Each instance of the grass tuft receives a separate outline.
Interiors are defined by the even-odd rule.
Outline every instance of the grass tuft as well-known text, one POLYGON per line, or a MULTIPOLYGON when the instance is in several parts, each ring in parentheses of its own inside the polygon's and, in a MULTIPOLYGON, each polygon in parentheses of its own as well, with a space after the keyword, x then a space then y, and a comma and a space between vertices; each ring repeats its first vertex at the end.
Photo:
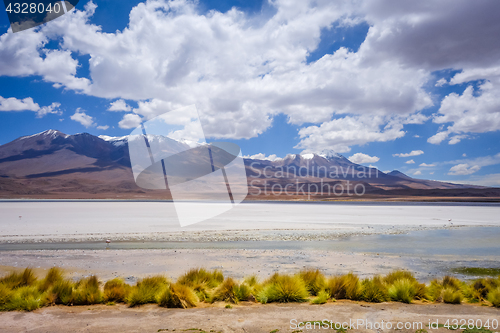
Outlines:
POLYGON ((9 301, 4 305, 4 309, 11 311, 15 310, 26 311, 32 311, 44 306, 47 302, 46 298, 46 294, 42 292, 35 286, 23 286, 16 289, 13 294, 9 301))
POLYGON ((60 268, 56 267, 51 267, 53 268, 50 268, 45 277, 40 283, 40 289, 44 291, 46 291, 51 287, 57 282, 61 281, 65 278, 63 272, 60 268))
POLYGON ((326 290, 322 290, 317 293, 317 297, 314 298, 311 302, 311 304, 325 304, 328 300, 330 297, 330 296, 326 290))
POLYGON ((365 301, 370 302, 379 303, 388 300, 388 293, 387 288, 384 283, 380 276, 376 276, 371 279, 364 279, 361 284, 361 299, 365 301))
POLYGON ((497 287, 489 292, 487 296, 488 301, 491 302, 494 307, 500 307, 500 287, 497 287))
POLYGON ((306 302, 309 296, 305 283, 298 275, 292 276, 275 273, 260 291, 257 296, 257 300, 262 303, 275 302, 306 302))
POLYGON ((409 280, 413 282, 417 282, 416 278, 414 277, 413 273, 410 272, 405 270, 397 270, 390 273, 384 277, 384 282, 388 284, 388 285, 392 285, 394 283, 398 280, 400 280, 404 279, 409 280))
POLYGON ((14 294, 14 293, 9 287, 2 283, 0 283, 0 310, 4 310, 6 306, 11 300, 14 294))
POLYGON ((460 290, 450 286, 448 286, 444 288, 443 293, 443 301, 444 303, 455 304, 461 304, 463 297, 463 296, 460 290))
POLYGON ((82 279, 76 283, 75 287, 72 294, 72 303, 75 305, 86 305, 99 304, 103 302, 103 294, 99 287, 99 282, 96 276, 90 276, 90 277, 82 279))
POLYGON ((188 308, 195 307, 197 303, 198 299, 193 289, 188 286, 181 284, 172 284, 163 287, 156 297, 156 301, 159 305, 163 307, 174 308, 188 308))
POLYGON ((237 296, 239 287, 235 281, 231 278, 226 278, 219 286, 215 291, 211 300, 211 302, 222 301, 230 303, 237 304, 239 300, 238 295, 237 296))
POLYGON ((108 303, 109 302, 125 302, 126 299, 132 287, 119 278, 115 278, 106 282, 104 286, 104 301, 108 303))
POLYGON ((406 278, 396 280, 389 288, 388 291, 389 298, 393 301, 401 302, 406 303, 411 303, 415 297, 417 292, 415 282, 411 280, 406 278))
POLYGON ((317 296, 319 292, 324 289, 326 284, 324 275, 317 269, 315 270, 310 269, 306 269, 299 272, 299 275, 303 280, 309 293, 314 296, 317 296))
POLYGON ((73 300, 72 295, 73 297, 73 291, 74 285, 71 281, 65 280, 61 280, 55 282, 48 292, 48 295, 50 295, 50 303, 55 304, 62 304, 66 305, 71 304, 73 300))
POLYGON ((126 298, 126 301, 131 307, 144 304, 157 302, 156 297, 159 292, 169 283, 166 278, 162 276, 153 276, 141 280, 131 289, 126 298))
POLYGON ((194 288, 197 285, 204 285, 210 289, 216 287, 224 281, 224 278, 222 272, 218 270, 210 271, 212 272, 206 270, 202 268, 196 268, 192 269, 178 279, 177 282, 194 288))
POLYGON ((25 286, 30 286, 34 284, 37 280, 37 279, 33 272, 32 268, 26 268, 22 273, 12 272, 6 276, 0 279, 0 284, 3 284, 12 289, 13 289, 25 286))
POLYGON ((326 287, 326 291, 335 299, 342 299, 359 300, 361 296, 361 284, 358 277, 354 273, 350 273, 342 276, 335 276, 329 279, 326 287))

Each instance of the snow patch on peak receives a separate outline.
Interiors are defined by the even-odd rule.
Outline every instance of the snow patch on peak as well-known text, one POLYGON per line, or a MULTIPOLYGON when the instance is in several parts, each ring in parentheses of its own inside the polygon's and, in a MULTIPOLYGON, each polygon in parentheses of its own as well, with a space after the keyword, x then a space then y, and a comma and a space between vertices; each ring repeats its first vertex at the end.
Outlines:
POLYGON ((286 160, 287 159, 295 159, 297 155, 295 154, 287 154, 284 159, 286 160))
POLYGON ((103 140, 106 141, 118 141, 125 140, 129 137, 127 136, 118 137, 103 135, 99 135, 98 137, 103 140))
POLYGON ((326 149, 322 151, 320 151, 322 152, 318 155, 327 159, 332 158, 343 158, 343 156, 330 149, 326 149))
POLYGON ((50 129, 42 132, 27 136, 24 136, 18 139, 22 140, 34 137, 43 137, 45 138, 50 137, 53 139, 59 136, 61 136, 65 138, 67 138, 69 135, 64 134, 56 130, 50 129))
POLYGON ((301 154, 301 156, 302 158, 307 160, 312 159, 314 158, 315 154, 311 153, 307 153, 305 154, 301 154))

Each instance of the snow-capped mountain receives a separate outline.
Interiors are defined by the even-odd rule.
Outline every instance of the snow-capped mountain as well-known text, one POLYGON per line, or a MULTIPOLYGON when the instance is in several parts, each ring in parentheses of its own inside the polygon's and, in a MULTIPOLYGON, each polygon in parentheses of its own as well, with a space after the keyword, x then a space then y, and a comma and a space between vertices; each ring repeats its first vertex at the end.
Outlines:
MULTIPOLYGON (((48 130, 37 134, 21 137, 0 147, 0 197, 15 197, 24 196, 64 198, 71 196, 77 198, 139 197, 152 195, 156 198, 165 197, 164 193, 146 191, 136 186, 131 170, 128 143, 129 137, 94 136, 87 133, 69 135, 56 130, 48 130)), ((305 182, 326 181, 344 181, 349 180, 363 182, 368 187, 377 191, 419 189, 462 189, 471 187, 428 180, 413 179, 397 171, 386 174, 374 168, 369 168, 351 162, 343 156, 331 150, 326 150, 319 153, 297 154, 290 154, 282 158, 272 159, 244 158, 249 182, 257 178, 274 182, 301 181, 305 182), (360 178, 354 175, 359 170, 369 171, 372 176, 360 178), (336 170, 338 177, 332 175, 331 170, 336 170), (274 177, 281 170, 280 177, 274 177)), ((160 145, 164 151, 176 152, 183 151, 199 143, 181 142, 158 135, 147 135, 150 145, 160 145)))

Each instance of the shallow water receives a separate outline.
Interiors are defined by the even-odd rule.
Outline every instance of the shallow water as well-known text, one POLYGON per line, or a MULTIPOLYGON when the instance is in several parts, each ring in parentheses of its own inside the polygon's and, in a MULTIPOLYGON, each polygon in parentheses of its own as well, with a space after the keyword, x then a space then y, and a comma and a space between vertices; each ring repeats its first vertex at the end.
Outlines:
POLYGON ((222 242, 116 242, 107 245, 102 242, 35 243, 11 244, 0 244, 0 251, 19 250, 34 250, 103 249, 249 249, 272 250, 276 249, 283 250, 322 250, 361 253, 372 253, 427 256, 438 255, 452 255, 482 257, 500 256, 500 227, 465 227, 452 229, 412 231, 405 234, 357 236, 325 241, 244 241, 222 242))

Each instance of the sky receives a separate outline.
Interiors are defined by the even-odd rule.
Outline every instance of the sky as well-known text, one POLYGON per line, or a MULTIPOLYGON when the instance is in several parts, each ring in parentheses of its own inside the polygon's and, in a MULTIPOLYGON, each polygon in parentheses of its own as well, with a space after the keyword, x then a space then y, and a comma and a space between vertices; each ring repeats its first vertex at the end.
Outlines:
POLYGON ((33 29, 12 33, 5 10, 0 12, 0 144, 49 129, 56 129, 68 134, 86 132, 96 135, 125 136, 141 123, 169 111, 192 105, 196 105, 207 141, 231 141, 241 146, 243 155, 272 159, 286 155, 334 150, 356 163, 375 166, 382 171, 399 170, 412 177, 500 187, 500 19, 500 1, 441 0, 437 1, 356 0, 188 1, 145 1, 83 0, 69 13, 33 29))

